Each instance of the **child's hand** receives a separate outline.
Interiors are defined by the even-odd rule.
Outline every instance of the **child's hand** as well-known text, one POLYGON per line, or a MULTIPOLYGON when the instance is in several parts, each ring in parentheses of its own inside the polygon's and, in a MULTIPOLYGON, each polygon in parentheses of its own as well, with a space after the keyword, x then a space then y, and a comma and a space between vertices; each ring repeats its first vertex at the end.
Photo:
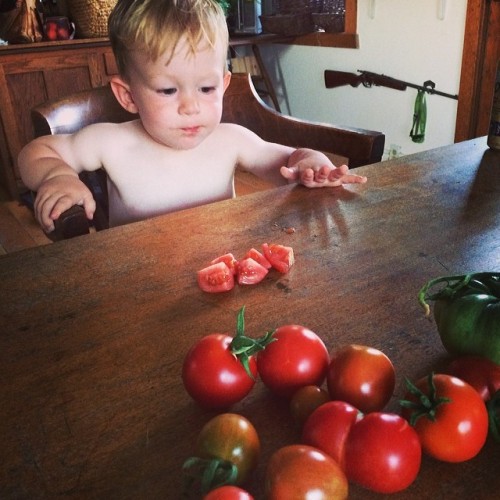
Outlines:
POLYGON ((323 153, 305 148, 295 150, 290 157, 288 163, 287 167, 283 166, 280 170, 281 175, 288 180, 298 182, 308 187, 336 187, 344 184, 357 183, 366 183, 367 177, 349 173, 349 168, 345 165, 336 168, 323 153))
POLYGON ((349 168, 345 165, 338 167, 323 166, 317 169, 309 167, 302 170, 299 165, 292 167, 281 167, 280 171, 282 176, 288 180, 298 182, 309 188, 318 187, 336 187, 344 184, 359 183, 366 183, 367 177, 349 173, 349 168))
POLYGON ((76 204, 84 207, 87 219, 92 219, 96 206, 95 201, 90 191, 79 178, 72 175, 59 175, 43 182, 38 189, 34 205, 35 216, 45 232, 49 233, 54 230, 54 220, 58 219, 61 214, 76 204))

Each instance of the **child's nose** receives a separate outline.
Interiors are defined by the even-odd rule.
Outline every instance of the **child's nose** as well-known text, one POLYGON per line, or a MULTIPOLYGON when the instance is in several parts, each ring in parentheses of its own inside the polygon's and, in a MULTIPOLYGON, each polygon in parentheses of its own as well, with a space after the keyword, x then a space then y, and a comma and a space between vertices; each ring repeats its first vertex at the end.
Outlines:
POLYGON ((184 93, 181 99, 180 106, 180 110, 179 110, 181 114, 194 114, 199 112, 199 103, 197 95, 193 93, 184 93))

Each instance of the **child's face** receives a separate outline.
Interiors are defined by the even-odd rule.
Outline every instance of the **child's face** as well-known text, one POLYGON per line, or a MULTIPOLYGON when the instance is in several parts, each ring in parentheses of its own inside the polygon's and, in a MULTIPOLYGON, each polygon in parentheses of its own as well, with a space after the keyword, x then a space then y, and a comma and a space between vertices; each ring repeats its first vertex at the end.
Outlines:
POLYGON ((127 83, 131 97, 145 129, 155 141, 175 149, 191 149, 200 144, 220 123, 224 91, 229 83, 230 75, 224 68, 224 48, 220 42, 213 48, 202 43, 195 55, 191 52, 185 40, 181 40, 172 58, 168 61, 168 55, 163 55, 153 63, 144 53, 138 52, 131 54, 131 63, 127 83))

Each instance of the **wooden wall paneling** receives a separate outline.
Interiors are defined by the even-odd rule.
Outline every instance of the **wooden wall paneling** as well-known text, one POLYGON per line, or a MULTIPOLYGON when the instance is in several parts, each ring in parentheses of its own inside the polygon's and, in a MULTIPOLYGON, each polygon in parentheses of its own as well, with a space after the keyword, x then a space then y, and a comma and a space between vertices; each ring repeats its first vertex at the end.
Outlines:
POLYGON ((467 6, 466 25, 464 37, 464 41, 455 133, 455 143, 488 134, 489 122, 497 62, 500 55, 499 41, 500 33, 500 2, 496 0, 469 0, 467 6))

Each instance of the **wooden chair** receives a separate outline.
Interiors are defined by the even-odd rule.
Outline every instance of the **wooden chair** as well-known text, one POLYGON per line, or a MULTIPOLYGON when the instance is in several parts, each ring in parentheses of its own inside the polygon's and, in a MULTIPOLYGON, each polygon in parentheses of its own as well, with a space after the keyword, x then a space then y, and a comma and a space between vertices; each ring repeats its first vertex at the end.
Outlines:
MULTIPOLYGON (((238 123, 252 130, 266 140, 296 147, 308 147, 345 159, 351 168, 380 161, 383 153, 385 137, 382 133, 368 130, 321 124, 286 116, 274 110, 263 102, 256 92, 250 76, 245 74, 233 74, 230 85, 224 96, 224 108, 222 121, 238 123)), ((116 100, 109 86, 105 86, 81 92, 37 106, 32 111, 32 118, 35 136, 63 133, 71 133, 87 125, 98 122, 110 122, 117 123, 130 120, 136 117, 123 109, 116 100)), ((108 227, 108 204, 105 172, 102 170, 92 173, 84 172, 81 177, 95 195, 97 206, 96 213, 92 222, 97 231, 108 227)), ((81 207, 75 206, 63 214, 56 223, 56 229, 50 236, 55 240, 68 238, 89 232, 89 224, 81 207)))

